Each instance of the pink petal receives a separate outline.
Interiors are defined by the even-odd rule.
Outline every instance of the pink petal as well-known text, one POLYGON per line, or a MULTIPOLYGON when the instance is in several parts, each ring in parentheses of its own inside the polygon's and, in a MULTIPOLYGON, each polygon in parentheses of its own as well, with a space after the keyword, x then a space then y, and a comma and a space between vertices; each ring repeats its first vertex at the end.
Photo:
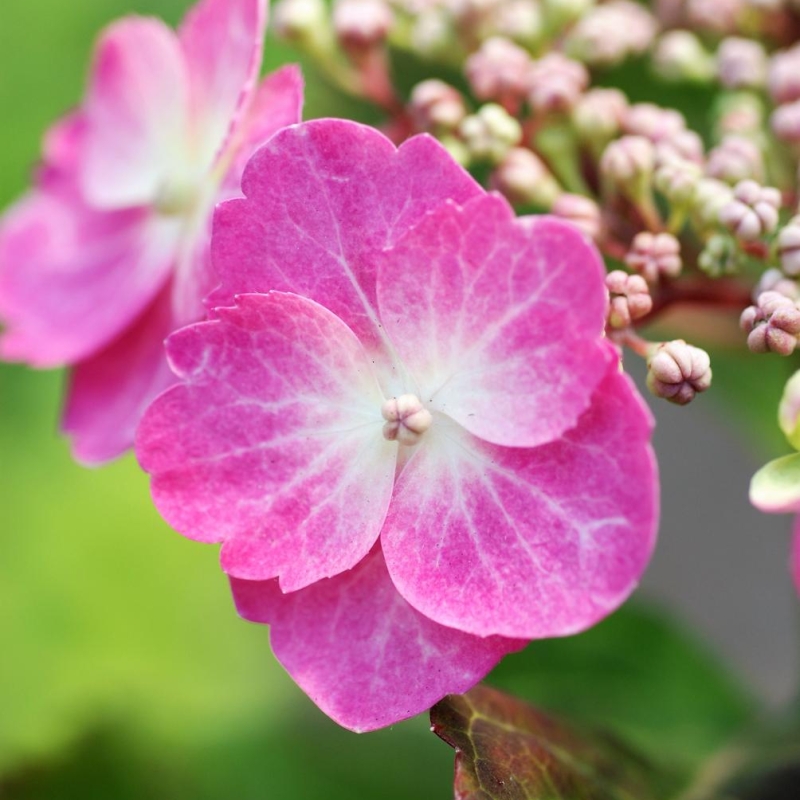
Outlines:
POLYGON ((77 361, 101 350, 143 312, 164 284, 174 264, 180 230, 178 221, 158 218, 141 209, 99 214, 85 207, 71 194, 39 191, 29 195, 10 210, 0 226, 0 315, 7 328, 0 342, 0 356, 9 360, 24 360, 37 367, 49 367, 77 361))
POLYGON ((572 634, 590 626, 619 606, 634 588, 647 563, 654 544, 657 519, 657 486, 655 461, 649 445, 651 418, 629 380, 614 368, 597 389, 589 410, 561 440, 532 449, 499 447, 478 440, 440 414, 400 476, 381 538, 390 574, 400 593, 419 611, 439 623, 474 634, 534 638, 572 634))
POLYGON ((282 594, 276 582, 230 581, 239 613, 246 619, 271 624, 270 638, 274 654, 298 684, 321 709, 342 726, 358 732, 373 730, 415 715, 429 708, 447 693, 461 693, 472 687, 507 653, 517 650, 526 643, 500 637, 478 638, 438 625, 420 614, 401 598, 390 581, 381 552, 378 548, 351 571, 290 594, 282 594))
POLYGON ((246 115, 237 129, 231 147, 235 154, 235 158, 226 178, 226 185, 238 195, 240 191, 242 174, 247 163, 257 148, 261 146, 280 129, 300 122, 302 118, 304 84, 301 69, 295 65, 287 65, 266 76, 259 86, 247 110, 246 115))
POLYGON ((420 397, 486 441, 509 446, 530 447, 551 441, 576 423, 607 368, 607 351, 602 345, 606 298, 603 261, 597 252, 575 228, 556 219, 544 217, 516 220, 506 200, 490 194, 470 201, 462 208, 446 203, 432 213, 382 257, 378 281, 379 314, 396 349, 417 382, 420 397))
POLYGON ((200 141, 199 156, 201 163, 211 163, 222 149, 240 114, 246 110, 248 101, 254 90, 261 62, 264 32, 267 20, 267 0, 202 0, 187 15, 179 29, 179 36, 189 73, 192 111, 192 124, 196 137, 200 141))
POLYGON ((427 136, 413 137, 397 150, 384 136, 372 128, 349 121, 328 119, 308 122, 282 130, 254 155, 243 176, 244 199, 230 201, 217 208, 212 245, 213 260, 222 284, 210 301, 213 305, 229 305, 235 293, 272 290, 297 292, 325 305, 345 322, 369 349, 384 339, 376 314, 375 291, 376 254, 448 197, 462 203, 482 190, 436 141, 427 136))
POLYGON ((189 84, 182 51, 173 31, 157 19, 130 17, 113 24, 106 29, 97 46, 85 109, 87 124, 83 188, 90 203, 100 208, 120 208, 153 203, 163 189, 168 176, 183 173, 190 157, 188 132, 189 84))
POLYGON ((167 362, 163 341, 175 327, 172 305, 172 286, 167 286, 142 316, 118 339, 98 354, 78 364, 71 373, 62 429, 71 437, 73 458, 86 465, 99 465, 121 455, 132 446, 136 427, 145 410, 155 397, 177 381, 167 362))
POLYGON ((137 453, 143 468, 153 476, 152 493, 159 511, 179 532, 199 541, 223 541, 222 568, 236 577, 260 580, 279 576, 284 590, 292 591, 352 567, 370 550, 379 534, 391 496, 397 448, 381 436, 383 400, 366 354, 353 333, 334 315, 312 301, 289 294, 239 296, 236 308, 220 309, 218 320, 191 326, 170 337, 167 348, 175 371, 186 383, 161 396, 146 413, 137 435, 137 453))
POLYGON ((77 179, 83 154, 86 131, 86 120, 82 112, 74 111, 56 122, 46 133, 44 138, 42 163, 37 173, 37 185, 47 190, 76 192, 78 188, 77 179))

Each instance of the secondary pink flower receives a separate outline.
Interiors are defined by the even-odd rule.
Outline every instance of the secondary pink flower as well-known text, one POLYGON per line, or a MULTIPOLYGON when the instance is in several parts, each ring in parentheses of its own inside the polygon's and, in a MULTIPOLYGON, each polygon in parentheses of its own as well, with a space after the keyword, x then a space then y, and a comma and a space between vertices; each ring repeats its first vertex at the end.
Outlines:
POLYGON ((422 711, 444 694, 471 686, 504 654, 532 638, 563 635, 588 627, 617 607, 634 588, 653 547, 657 506, 650 417, 603 336, 607 300, 602 262, 593 245, 572 226, 550 217, 516 219, 504 198, 484 192, 431 137, 414 137, 397 150, 377 131, 349 122, 322 119, 282 131, 254 156, 243 176, 245 198, 224 203, 216 213, 212 250, 222 283, 212 297, 213 319, 174 333, 167 342, 170 362, 183 383, 158 398, 140 424, 136 449, 161 514, 178 530, 196 541, 223 542, 221 557, 243 616, 271 624, 274 653, 311 697, 341 724, 363 731, 422 711))
POLYGON ((189 14, 176 33, 153 18, 127 17, 107 27, 96 47, 87 95, 78 110, 56 124, 47 135, 35 188, 7 213, 0 226, 0 317, 6 329, 0 341, 0 357, 42 367, 73 366, 63 425, 72 438, 75 457, 91 464, 114 458, 130 446, 141 413, 154 396, 174 381, 163 354, 163 340, 172 330, 206 316, 201 298, 213 287, 209 248, 211 211, 218 200, 237 195, 241 170, 254 149, 281 127, 299 121, 303 88, 297 68, 286 67, 257 84, 266 18, 266 0, 203 0, 189 14))

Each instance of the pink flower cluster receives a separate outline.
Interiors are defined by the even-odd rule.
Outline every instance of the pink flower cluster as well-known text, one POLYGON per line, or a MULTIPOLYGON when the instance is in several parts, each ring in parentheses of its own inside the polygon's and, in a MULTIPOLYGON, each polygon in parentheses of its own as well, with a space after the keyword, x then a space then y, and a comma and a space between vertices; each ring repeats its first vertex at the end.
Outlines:
POLYGON ((6 328, 0 340, 0 357, 42 367, 71 366, 72 370, 62 426, 72 438, 75 458, 95 464, 117 456, 131 446, 135 428, 146 405, 174 381, 163 354, 163 339, 176 328, 204 317, 203 297, 215 284, 209 261, 210 215, 216 201, 237 194, 242 167, 255 148, 282 126, 300 121, 303 83, 296 67, 285 67, 258 84, 267 7, 266 0, 203 0, 189 14, 176 33, 153 18, 128 17, 110 25, 98 39, 87 94, 82 104, 47 133, 35 187, 6 214, 0 226, 0 319, 6 328))
POLYGON ((252 158, 242 178, 245 197, 219 206, 211 249, 222 284, 211 296, 212 320, 185 328, 168 339, 169 360, 182 383, 154 401, 140 427, 136 449, 161 514, 178 530, 196 541, 223 542, 221 559, 243 617, 270 625, 273 651, 303 689, 335 720, 355 730, 370 730, 420 712, 444 695, 471 687, 503 656, 532 638, 571 634, 597 622, 627 598, 646 565, 654 542, 657 499, 650 417, 603 335, 607 299, 602 261, 589 240, 568 224, 546 217, 516 219, 503 198, 485 192, 427 134, 410 139, 398 150, 376 130, 345 121, 321 120, 285 129, 252 158))

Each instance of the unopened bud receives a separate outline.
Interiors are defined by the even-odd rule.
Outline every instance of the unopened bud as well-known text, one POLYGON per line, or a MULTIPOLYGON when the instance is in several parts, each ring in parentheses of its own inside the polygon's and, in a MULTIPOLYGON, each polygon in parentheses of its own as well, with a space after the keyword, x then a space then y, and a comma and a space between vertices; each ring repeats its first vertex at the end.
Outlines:
POLYGON ((623 130, 629 134, 644 137, 655 143, 670 138, 686 129, 686 120, 678 110, 662 108, 652 103, 638 103, 629 107, 623 120, 623 130))
POLYGON ((716 278, 724 275, 737 273, 740 263, 740 253, 734 240, 728 234, 714 234, 708 240, 698 259, 698 268, 710 277, 716 278))
POLYGON ((534 47, 541 40, 543 33, 542 11, 540 5, 534 0, 509 0, 498 9, 495 24, 497 33, 530 48, 534 47))
POLYGON ((575 129, 582 140, 591 142, 598 140, 604 145, 620 132, 623 120, 628 107, 627 99, 621 91, 611 88, 596 88, 590 90, 579 98, 572 112, 572 122, 575 129))
POLYGON ((723 93, 716 102, 716 113, 715 134, 717 139, 723 139, 730 134, 752 138, 757 137, 761 133, 765 117, 764 104, 758 95, 749 91, 738 91, 740 92, 723 93))
POLYGON ((800 287, 796 281, 788 277, 778 268, 772 268, 765 271, 754 288, 752 296, 755 303, 762 293, 770 291, 777 292, 791 299, 796 300, 800 299, 800 287))
POLYGON ((692 203, 692 211, 700 227, 705 228, 711 227, 717 224, 720 210, 733 198, 733 191, 730 186, 715 178, 702 178, 697 182, 692 203))
POLYGON ((769 64, 767 83, 770 95, 775 103, 779 105, 792 102, 800 99, 800 43, 788 50, 774 55, 769 64))
POLYGON ((338 40, 346 50, 371 48, 385 40, 393 23, 393 14, 387 3, 382 0, 336 0, 333 11, 333 24, 338 40))
POLYGON ((716 34, 726 35, 734 33, 738 27, 738 21, 746 9, 746 0, 686 0, 686 14, 689 27, 695 30, 712 32, 716 34))
POLYGON ((751 88, 760 88, 765 85, 767 73, 767 55, 763 46, 755 40, 736 37, 729 37, 722 41, 717 52, 717 61, 718 77, 723 86, 730 89, 751 88))
POLYGON ((527 148, 515 147, 509 150, 490 178, 491 187, 499 191, 515 205, 534 205, 544 208, 549 208, 562 191, 560 186, 547 167, 536 154, 527 148))
POLYGON ((557 52, 553 52, 536 61, 531 65, 528 75, 528 99, 531 106, 536 112, 565 112, 572 108, 589 83, 589 75, 584 65, 566 57, 557 52))
POLYGON ((693 131, 686 129, 677 132, 656 142, 655 147, 655 154, 656 164, 660 166, 675 159, 680 159, 692 162, 696 164, 702 164, 704 160, 704 148, 702 140, 698 134, 693 131))
POLYGON ((695 194, 697 185, 702 173, 700 168, 697 164, 687 160, 678 158, 674 158, 667 161, 657 168, 654 177, 654 184, 657 190, 673 204, 682 206, 692 201, 695 194))
POLYGON ((614 270, 606 276, 606 287, 609 293, 609 303, 607 315, 607 324, 614 329, 622 329, 630 326, 632 322, 642 318, 648 314, 652 308, 652 300, 648 286, 645 280, 640 275, 630 275, 620 270, 614 270))
POLYGON ((800 142, 800 100, 782 105, 775 110, 771 116, 770 120, 772 129, 776 136, 783 141, 791 143, 796 143, 800 142))
POLYGON ((778 416, 779 426, 789 441, 796 449, 800 450, 800 371, 794 373, 785 386, 779 406, 778 416))
POLYGON ((710 80, 714 73, 714 62, 711 54, 707 52, 699 38, 695 34, 685 30, 671 30, 663 35, 656 45, 653 57, 654 68, 658 75, 666 80, 677 81, 691 81, 704 82, 710 80))
POLYGON ((754 181, 746 180, 737 184, 734 188, 733 198, 719 210, 719 221, 742 241, 754 241, 775 230, 778 223, 781 198, 780 191, 772 187, 763 187, 754 181))
POLYGON ((777 239, 777 251, 781 261, 781 268, 785 274, 793 277, 800 276, 800 215, 789 220, 779 233, 777 239))
POLYGON ((598 204, 590 198, 580 195, 564 193, 557 198, 550 211, 555 216, 573 224, 593 240, 598 240, 602 229, 602 216, 598 204))
POLYGON ((611 142, 605 150, 601 158, 600 171, 617 185, 622 187, 629 186, 635 182, 649 177, 653 172, 655 160, 655 154, 653 145, 650 140, 641 136, 624 136, 619 139, 611 142))
POLYGON ((495 36, 486 40, 477 51, 468 58, 465 65, 465 73, 474 94, 480 100, 493 100, 505 105, 507 101, 519 102, 526 95, 528 75, 531 64, 531 59, 527 51, 505 38, 495 36))
POLYGON ((595 0, 542 0, 543 11, 549 28, 553 30, 559 30, 570 25, 585 16, 595 4, 595 0))
POLYGON ((641 232, 634 237, 631 248, 625 258, 625 263, 632 269, 639 274, 650 284, 656 284, 661 277, 674 278, 680 274, 682 267, 682 262, 680 252, 680 244, 676 237, 668 233, 653 234, 649 232, 641 232))
POLYGON ((434 132, 452 131, 458 127, 466 115, 466 110, 463 98, 458 90, 438 79, 430 79, 417 84, 412 91, 409 106, 409 111, 417 127, 422 130, 434 132))
POLYGON ((320 29, 324 28, 328 23, 327 9, 323 0, 280 0, 274 5, 272 26, 275 32, 279 38, 289 41, 302 44, 314 38, 320 29))
POLYGON ((484 104, 477 113, 464 118, 459 130, 470 154, 473 158, 498 163, 503 159, 510 149, 519 143, 522 137, 522 129, 520 123, 500 106, 495 104, 484 104))
POLYGON ((447 53, 450 49, 456 45, 456 36, 452 28, 452 21, 446 10, 438 6, 430 6, 422 9, 413 17, 409 34, 409 44, 413 52, 424 58, 432 58, 438 55, 447 53))
POLYGON ((719 145, 710 151, 706 167, 706 171, 709 176, 726 182, 730 184, 735 184, 746 179, 759 180, 763 179, 764 165, 760 148, 751 140, 742 136, 730 135, 725 137, 719 145))
POLYGON ((744 310, 740 319, 740 325, 743 331, 748 334, 747 340, 748 348, 753 352, 759 353, 774 352, 780 355, 787 356, 794 352, 797 345, 797 337, 800 332, 800 311, 795 301, 778 292, 768 291, 760 295, 756 304, 744 310))
POLYGON ((654 395, 679 405, 685 405, 693 400, 696 394, 707 390, 711 386, 712 374, 709 355, 703 350, 688 344, 683 340, 674 340, 656 346, 648 360, 648 372, 646 381, 648 388, 654 395))

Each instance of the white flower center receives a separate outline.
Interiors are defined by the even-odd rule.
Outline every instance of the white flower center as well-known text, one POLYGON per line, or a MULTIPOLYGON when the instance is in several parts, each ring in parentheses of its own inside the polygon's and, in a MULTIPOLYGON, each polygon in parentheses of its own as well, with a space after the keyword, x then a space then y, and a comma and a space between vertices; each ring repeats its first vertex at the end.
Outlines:
POLYGON ((395 441, 403 445, 417 445, 424 434, 431 426, 433 419, 432 415, 415 395, 406 394, 395 398, 390 398, 383 403, 381 410, 382 415, 386 422, 383 428, 383 436, 390 441, 395 441))
POLYGON ((154 203, 157 212, 167 216, 180 216, 190 213, 197 205, 204 190, 202 178, 187 169, 176 173, 163 182, 154 203))

